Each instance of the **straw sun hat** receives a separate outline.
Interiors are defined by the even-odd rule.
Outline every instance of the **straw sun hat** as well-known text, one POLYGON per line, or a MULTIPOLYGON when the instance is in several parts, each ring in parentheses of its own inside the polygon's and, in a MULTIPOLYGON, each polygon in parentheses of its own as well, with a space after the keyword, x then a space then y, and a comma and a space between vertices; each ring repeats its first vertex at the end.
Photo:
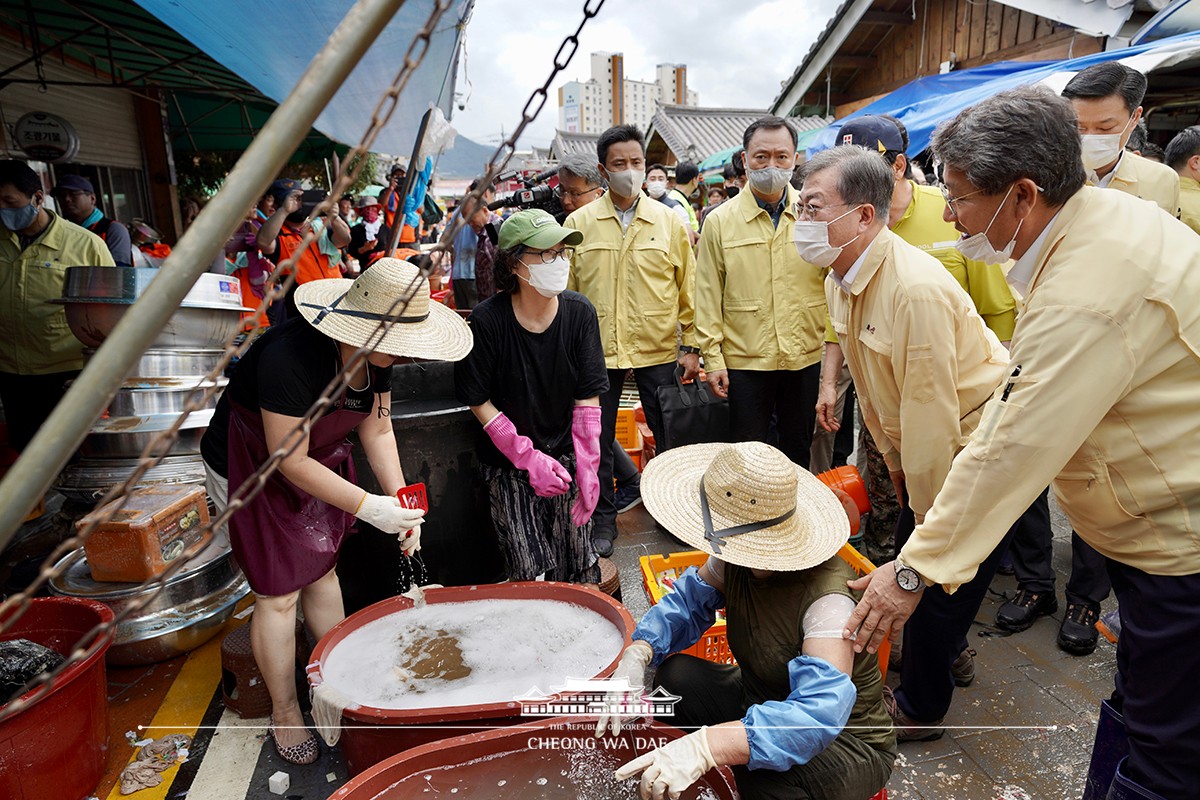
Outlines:
POLYGON ((412 263, 391 258, 381 258, 356 279, 327 279, 308 282, 298 287, 295 293, 296 306, 305 319, 320 331, 335 340, 358 347, 371 344, 373 351, 386 354, 434 360, 457 361, 466 356, 472 347, 472 335, 469 326, 456 312, 441 304, 431 302, 428 281, 412 263), (379 330, 380 322, 386 318, 395 322, 381 340, 379 330), (412 294, 406 306, 402 298, 412 294))
POLYGON ((780 450, 758 441, 735 444, 699 444, 668 450, 647 463, 640 488, 645 505, 654 518, 684 542, 734 565, 777 571, 796 571, 813 567, 833 557, 850 536, 849 523, 844 508, 832 491, 806 470, 794 464, 780 450))

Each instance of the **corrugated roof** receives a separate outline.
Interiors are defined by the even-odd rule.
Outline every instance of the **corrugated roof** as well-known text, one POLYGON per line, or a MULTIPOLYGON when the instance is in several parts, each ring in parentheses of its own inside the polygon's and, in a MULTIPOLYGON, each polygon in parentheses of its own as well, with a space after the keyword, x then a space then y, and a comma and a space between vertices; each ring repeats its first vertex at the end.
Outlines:
MULTIPOLYGON (((716 153, 741 143, 744 131, 752 122, 766 115, 766 111, 759 109, 706 108, 676 105, 660 105, 652 120, 647 133, 647 144, 657 134, 678 159, 699 162, 716 153)), ((798 132, 826 127, 830 120, 823 117, 806 117, 802 118, 790 118, 786 121, 798 132)))
POLYGON ((578 154, 595 155, 599 138, 598 134, 579 133, 556 130, 550 149, 550 159, 555 160, 560 160, 566 156, 578 154))

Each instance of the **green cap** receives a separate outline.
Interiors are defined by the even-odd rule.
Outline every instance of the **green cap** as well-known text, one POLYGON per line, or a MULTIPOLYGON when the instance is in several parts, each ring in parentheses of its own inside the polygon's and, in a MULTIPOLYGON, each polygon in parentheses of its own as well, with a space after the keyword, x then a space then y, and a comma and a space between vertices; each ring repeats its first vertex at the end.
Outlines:
POLYGON ((499 233, 499 249, 507 250, 522 245, 534 250, 546 250, 564 242, 571 246, 576 246, 584 239, 581 231, 561 227, 552 215, 542 209, 525 209, 515 213, 502 224, 499 233))

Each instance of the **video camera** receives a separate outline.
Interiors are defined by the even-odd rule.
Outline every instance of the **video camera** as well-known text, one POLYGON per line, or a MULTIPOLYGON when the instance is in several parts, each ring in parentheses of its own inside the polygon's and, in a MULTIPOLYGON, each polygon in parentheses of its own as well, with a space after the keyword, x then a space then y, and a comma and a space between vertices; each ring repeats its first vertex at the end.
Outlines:
POLYGON ((532 208, 542 209, 554 216, 559 222, 565 219, 566 213, 556 192, 545 181, 557 174, 557 166, 529 178, 519 178, 526 187, 498 197, 488 205, 488 209, 493 211, 503 208, 514 207, 522 210, 532 208))

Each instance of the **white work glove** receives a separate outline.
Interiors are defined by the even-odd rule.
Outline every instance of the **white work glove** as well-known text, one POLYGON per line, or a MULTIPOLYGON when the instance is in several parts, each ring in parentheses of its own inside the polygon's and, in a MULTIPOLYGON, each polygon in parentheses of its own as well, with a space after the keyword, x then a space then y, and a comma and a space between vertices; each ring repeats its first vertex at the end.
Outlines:
MULTIPOLYGON (((646 642, 637 640, 623 651, 615 671, 609 680, 614 681, 625 679, 631 688, 630 694, 640 700, 641 693, 644 688, 644 678, 645 672, 654 655, 652 648, 646 642)), ((599 718, 595 732, 595 737, 603 737, 607 726, 613 735, 617 735, 621 730, 622 716, 618 713, 604 713, 599 718)), ((606 695, 606 707, 611 710, 615 706, 620 704, 624 698, 623 692, 611 692, 606 695)), ((629 715, 630 720, 635 715, 629 715)))
POLYGON ((706 736, 707 726, 632 760, 618 769, 614 775, 617 780, 622 781, 641 773, 639 792, 641 800, 677 800, 681 793, 708 771, 716 767, 706 736))
MULTIPOLYGON (((408 509, 403 507, 397 497, 376 495, 367 492, 353 516, 385 532, 395 534, 416 529, 424 522, 423 512, 419 509, 408 509)), ((417 538, 419 550, 419 532, 417 538)))
MULTIPOLYGON (((421 535, 421 526, 419 525, 399 535, 399 540, 403 554, 406 556, 411 556, 421 549, 420 541, 421 535)), ((418 508, 414 513, 422 513, 418 508)))

